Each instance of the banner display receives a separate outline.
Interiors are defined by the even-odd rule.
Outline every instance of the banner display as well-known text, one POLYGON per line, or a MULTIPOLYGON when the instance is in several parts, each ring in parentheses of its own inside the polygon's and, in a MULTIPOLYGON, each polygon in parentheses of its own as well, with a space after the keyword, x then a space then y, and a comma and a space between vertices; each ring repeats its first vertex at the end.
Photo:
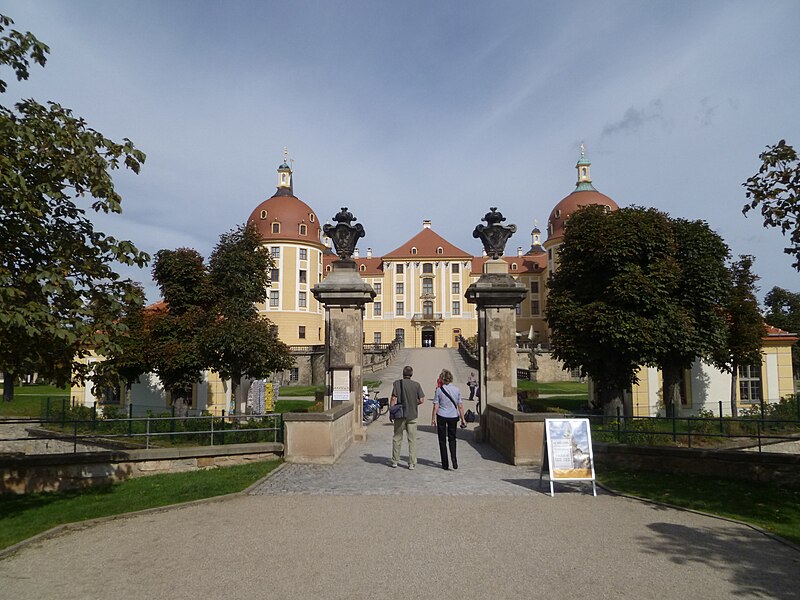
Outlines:
POLYGON ((546 464, 550 477, 550 495, 554 496, 554 481, 563 481, 588 480, 592 482, 592 494, 596 496, 595 476, 590 424, 587 418, 562 418, 560 419, 545 419, 545 429, 543 457, 539 479, 540 488, 546 464))

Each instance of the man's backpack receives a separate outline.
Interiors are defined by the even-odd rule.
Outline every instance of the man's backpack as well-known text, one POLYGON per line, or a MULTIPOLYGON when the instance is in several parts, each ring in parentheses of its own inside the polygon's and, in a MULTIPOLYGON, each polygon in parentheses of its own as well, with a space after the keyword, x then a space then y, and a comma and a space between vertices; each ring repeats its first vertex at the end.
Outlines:
POLYGON ((466 422, 474 422, 478 419, 477 418, 476 414, 470 409, 469 409, 464 413, 464 418, 466 422))

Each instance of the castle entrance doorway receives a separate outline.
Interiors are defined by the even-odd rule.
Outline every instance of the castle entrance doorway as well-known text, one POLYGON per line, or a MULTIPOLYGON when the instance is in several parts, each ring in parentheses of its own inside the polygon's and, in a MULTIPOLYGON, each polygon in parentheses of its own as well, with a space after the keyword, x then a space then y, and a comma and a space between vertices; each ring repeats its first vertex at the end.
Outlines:
POLYGON ((428 326, 422 328, 422 347, 436 347, 435 338, 435 328, 428 326))

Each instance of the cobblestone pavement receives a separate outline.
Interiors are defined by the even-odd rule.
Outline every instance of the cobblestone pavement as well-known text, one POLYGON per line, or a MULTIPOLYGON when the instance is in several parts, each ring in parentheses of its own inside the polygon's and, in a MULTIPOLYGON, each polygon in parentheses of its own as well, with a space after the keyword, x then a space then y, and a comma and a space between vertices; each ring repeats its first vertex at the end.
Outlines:
MULTIPOLYGON (((458 432, 457 450, 459 469, 446 471, 441 468, 438 440, 435 429, 431 426, 432 406, 431 399, 437 377, 443 367, 452 370, 457 384, 466 393, 465 381, 469 371, 455 349, 402 350, 390 367, 374 374, 373 378, 381 380, 380 396, 390 395, 392 381, 400 377, 405 364, 411 362, 415 372, 413 378, 421 383, 428 398, 420 407, 417 438, 417 469, 411 472, 407 467, 407 444, 404 439, 400 466, 395 469, 390 466, 393 427, 385 414, 369 425, 367 442, 354 442, 335 465, 309 465, 289 464, 251 492, 256 495, 273 494, 308 495, 466 495, 525 496, 538 491, 539 467, 516 467, 507 463, 499 453, 486 444, 476 444, 473 440, 474 422, 458 432)), ((591 494, 591 484, 579 486, 591 494)), ((474 410, 475 403, 468 401, 464 404, 474 410)))

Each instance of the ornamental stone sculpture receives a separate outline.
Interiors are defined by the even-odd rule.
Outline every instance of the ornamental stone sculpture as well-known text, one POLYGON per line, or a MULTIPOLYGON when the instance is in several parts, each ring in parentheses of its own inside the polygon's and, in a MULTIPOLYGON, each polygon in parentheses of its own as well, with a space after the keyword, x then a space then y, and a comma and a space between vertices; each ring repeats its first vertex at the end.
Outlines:
POLYGON ((341 260, 349 260, 354 252, 358 239, 365 236, 365 231, 361 224, 352 225, 351 223, 357 220, 350 211, 346 207, 342 207, 341 211, 332 219, 338 223, 334 226, 326 223, 323 228, 324 233, 330 238, 335 248, 337 254, 341 260))
POLYGON ((473 232, 473 238, 480 238, 487 254, 491 259, 496 260, 503 256, 506 244, 511 235, 516 232, 516 225, 503 226, 500 223, 506 220, 502 213, 498 212, 496 207, 490 207, 490 212, 487 213, 482 220, 486 222, 486 226, 478 224, 473 232))

